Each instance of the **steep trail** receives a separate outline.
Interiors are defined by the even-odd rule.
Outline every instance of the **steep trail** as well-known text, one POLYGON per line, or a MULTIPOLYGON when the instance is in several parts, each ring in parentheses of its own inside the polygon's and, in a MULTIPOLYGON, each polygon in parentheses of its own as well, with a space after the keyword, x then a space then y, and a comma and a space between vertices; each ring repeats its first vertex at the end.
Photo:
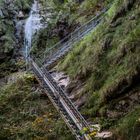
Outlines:
POLYGON ((97 130, 88 124, 87 122, 73 104, 64 91, 54 80, 49 72, 46 68, 52 64, 57 61, 68 52, 75 42, 81 39, 96 27, 100 22, 104 13, 107 10, 103 10, 101 13, 81 27, 59 42, 54 46, 46 53, 46 51, 44 55, 46 56, 44 63, 40 62, 30 54, 32 38, 35 32, 41 28, 41 26, 39 14, 38 5, 37 1, 34 1, 30 15, 26 22, 25 29, 25 57, 27 65, 30 66, 39 82, 42 87, 52 103, 59 113, 71 131, 75 136, 76 140, 93 140, 90 136, 91 132, 93 135, 91 136, 95 136, 97 134, 97 130), (86 132, 82 133, 81 132, 86 128, 86 132), (46 60, 47 62, 46 64, 45 62, 46 60))
MULTIPOLYGON (((53 104, 54 106, 60 114, 67 125, 70 129, 71 131, 75 136, 77 140, 91 140, 89 134, 85 134, 81 135, 80 131, 84 129, 82 128, 89 128, 89 129, 90 131, 90 127, 88 125, 88 124, 81 115, 78 110, 77 110, 69 99, 61 88, 57 86, 56 82, 55 82, 51 76, 48 71, 45 72, 39 68, 37 64, 32 60, 30 60, 30 63, 33 70, 36 76, 39 81, 39 82, 42 86, 46 92, 46 93, 53 104)), ((94 130, 92 129, 91 129, 92 132, 94 130)))

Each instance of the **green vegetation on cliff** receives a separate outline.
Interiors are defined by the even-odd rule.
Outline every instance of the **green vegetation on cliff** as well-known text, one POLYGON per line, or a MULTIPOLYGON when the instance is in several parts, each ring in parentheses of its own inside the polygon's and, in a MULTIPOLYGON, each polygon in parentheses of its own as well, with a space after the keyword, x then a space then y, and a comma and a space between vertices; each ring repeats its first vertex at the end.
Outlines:
MULTIPOLYGON (((47 48, 52 46, 59 38, 62 39, 59 35, 59 30, 56 35, 57 36, 53 36, 53 30, 60 29, 56 25, 65 19, 67 23, 66 25, 69 26, 69 25, 73 27, 84 23, 94 15, 109 4, 112 6, 109 9, 105 14, 105 16, 103 20, 94 31, 89 34, 81 41, 75 44, 75 46, 71 52, 61 61, 57 67, 57 69, 61 71, 65 71, 75 83, 82 83, 81 92, 78 98, 82 98, 83 95, 87 97, 84 105, 81 109, 81 112, 90 120, 101 124, 103 129, 111 129, 114 133, 114 140, 119 138, 123 140, 139 139, 139 120, 138 122, 140 116, 139 112, 139 108, 140 76, 139 78, 140 70, 140 50, 139 46, 140 42, 140 4, 138 0, 133 0, 129 1, 123 0, 117 0, 113 2, 109 1, 105 1, 103 4, 101 1, 89 1, 85 0, 85 1, 81 3, 77 3, 68 1, 64 3, 54 5, 51 3, 53 7, 57 12, 55 20, 51 23, 49 27, 41 31, 37 37, 34 48, 34 52, 40 57, 47 48), (40 47, 40 55, 38 51, 40 47)), ((75 88, 79 86, 76 84, 75 88)))
POLYGON ((45 140, 47 139, 52 140, 72 140, 73 138, 68 130, 68 129, 64 123, 60 118, 58 114, 52 106, 52 105, 49 101, 46 94, 40 89, 38 84, 33 75, 31 74, 19 73, 20 76, 15 79, 18 79, 11 83, 9 83, 2 88, 0 90, 0 139, 3 140, 34 140, 32 139, 39 140, 45 140))
MULTIPOLYGON (((23 46, 18 46, 15 36, 16 30, 16 24, 18 21, 19 20, 18 17, 19 12, 22 11, 24 15, 28 14, 30 10, 30 7, 33 1, 34 0, 16 0, 12 1, 2 0, 0 2, 0 47, 1 45, 0 52, 0 78, 1 78, 13 72, 17 71, 18 68, 16 64, 15 56, 19 55, 17 54, 16 54, 18 49, 22 47, 23 46)), ((20 40, 21 43, 24 40, 20 40)))
MULTIPOLYGON (((79 42, 76 43, 73 48, 55 68, 59 71, 64 71, 71 79, 75 93, 81 91, 77 98, 82 100, 82 97, 86 97, 84 104, 80 109, 81 113, 91 122, 97 123, 101 124, 101 130, 109 130, 113 132, 113 140, 140 140, 140 56, 140 4, 139 0, 104 0, 80 0, 83 2, 78 2, 71 0, 48 0, 40 0, 45 12, 46 8, 52 14, 47 27, 39 31, 33 38, 33 48, 32 53, 36 56, 42 59, 45 51, 78 27, 93 17, 105 7, 110 6, 109 10, 105 14, 104 18, 100 24, 90 33, 79 42), (79 82, 81 85, 74 84, 79 82)), ((38 140, 70 140, 74 139, 63 122, 58 114, 52 106, 45 94, 43 93, 33 75, 29 74, 21 74, 16 81, 3 86, 0 90, 0 139, 25 140, 33 139, 38 140)), ((0 78, 4 77, 17 70, 24 67, 24 62, 17 62, 15 58, 17 51, 15 33, 15 20, 20 10, 24 13, 26 17, 29 12, 32 0, 15 0, 8 8, 4 0, 0 1, 0 44, 1 48, 0 53, 0 78)))
MULTIPOLYGON (((91 33, 86 36, 83 40, 76 44, 72 51, 60 62, 58 66, 58 70, 64 71, 70 76, 72 80, 76 81, 80 81, 85 84, 82 88, 81 96, 86 95, 87 99, 84 106, 81 110, 83 114, 90 118, 95 117, 101 121, 103 128, 107 128, 114 125, 118 123, 117 120, 122 117, 122 124, 120 124, 119 131, 121 136, 123 136, 123 140, 133 140, 139 138, 140 132, 132 134, 130 133, 133 128, 136 121, 140 117, 137 108, 135 111, 135 106, 139 106, 139 95, 140 89, 138 88, 140 85, 140 46, 139 48, 140 40, 140 2, 137 0, 126 1, 124 0, 116 0, 110 8, 106 13, 104 19, 96 29, 91 33), (131 112, 128 118, 124 116, 129 112, 127 111, 134 110, 135 118, 131 112), (132 101, 128 102, 126 98, 128 96, 132 101), (120 107, 122 99, 125 104, 120 107), (131 120, 134 124, 130 123, 126 124, 131 120), (133 99, 134 96, 137 99, 133 99), (124 129, 128 127, 131 128, 124 129)), ((137 128, 138 129, 140 128, 139 124, 137 128)))

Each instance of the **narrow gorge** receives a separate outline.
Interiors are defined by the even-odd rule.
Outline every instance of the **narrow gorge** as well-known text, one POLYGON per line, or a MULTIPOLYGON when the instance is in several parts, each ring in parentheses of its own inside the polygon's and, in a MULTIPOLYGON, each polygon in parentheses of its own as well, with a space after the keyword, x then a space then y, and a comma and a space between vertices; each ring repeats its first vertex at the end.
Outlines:
POLYGON ((83 0, 68 0, 64 1, 60 0, 1 0, 0 3, 0 77, 0 140, 105 140, 140 140, 140 46, 140 4, 139 0, 83 0))

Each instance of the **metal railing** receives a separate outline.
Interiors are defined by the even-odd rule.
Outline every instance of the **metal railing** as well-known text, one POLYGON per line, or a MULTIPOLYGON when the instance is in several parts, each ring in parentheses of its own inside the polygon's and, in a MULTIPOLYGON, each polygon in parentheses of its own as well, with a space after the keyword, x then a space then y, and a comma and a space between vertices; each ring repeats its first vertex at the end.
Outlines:
POLYGON ((72 132, 76 137, 77 140, 91 140, 91 139, 88 134, 83 134, 83 135, 79 132, 85 128, 85 127, 90 129, 90 127, 86 121, 83 117, 75 107, 73 104, 62 89, 58 86, 57 85, 57 84, 53 79, 49 72, 46 69, 45 71, 40 68, 39 67, 36 63, 36 62, 31 59, 30 60, 30 64, 37 78, 44 88, 44 89, 48 91, 49 92, 46 92, 49 98, 57 110, 58 111, 59 111, 62 117, 72 132))
POLYGON ((97 15, 92 19, 90 20, 86 23, 77 29, 73 32, 71 33, 63 39, 57 43, 52 47, 47 49, 44 53, 43 56, 44 54, 44 60, 42 62, 43 64, 48 65, 49 65, 55 61, 55 57, 56 59, 60 57, 62 55, 58 55, 60 54, 65 55, 61 52, 64 52, 65 49, 69 50, 75 42, 79 41, 81 39, 95 27, 96 27, 97 24, 100 23, 101 20, 104 13, 105 13, 106 9, 104 9, 100 12, 101 13, 97 15), (53 59, 54 61, 51 60, 53 59))
MULTIPOLYGON (((85 127, 91 130, 91 129, 87 122, 73 104, 64 91, 61 87, 59 87, 52 77, 48 70, 46 70, 46 62, 49 66, 51 64, 58 59, 63 55, 65 55, 76 41, 78 41, 82 38, 88 33, 101 21, 102 17, 102 16, 106 10, 105 8, 102 12, 95 17, 79 28, 52 47, 50 48, 44 53, 45 59, 42 64, 42 61, 37 59, 38 58, 33 58, 33 56, 29 57, 29 63, 40 84, 41 84, 45 91, 47 91, 46 93, 50 100, 53 104, 54 106, 60 114, 63 119, 71 131, 75 136, 77 140, 92 140, 88 133, 82 134, 80 133, 85 127)), ((30 55, 30 50, 29 53, 30 55)))

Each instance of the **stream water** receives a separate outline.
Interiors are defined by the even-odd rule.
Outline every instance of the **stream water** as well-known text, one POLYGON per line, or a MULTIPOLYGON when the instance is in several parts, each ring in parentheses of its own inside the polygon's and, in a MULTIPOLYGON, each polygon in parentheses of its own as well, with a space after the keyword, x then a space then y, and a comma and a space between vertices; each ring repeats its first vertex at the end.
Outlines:
POLYGON ((42 25, 41 21, 41 17, 39 13, 40 7, 40 6, 36 0, 35 0, 32 6, 30 14, 27 20, 26 21, 25 25, 25 29, 24 33, 25 32, 24 47, 25 51, 23 52, 25 52, 24 54, 27 64, 28 62, 28 60, 30 56, 29 56, 32 44, 32 38, 35 33, 44 26, 42 25))

